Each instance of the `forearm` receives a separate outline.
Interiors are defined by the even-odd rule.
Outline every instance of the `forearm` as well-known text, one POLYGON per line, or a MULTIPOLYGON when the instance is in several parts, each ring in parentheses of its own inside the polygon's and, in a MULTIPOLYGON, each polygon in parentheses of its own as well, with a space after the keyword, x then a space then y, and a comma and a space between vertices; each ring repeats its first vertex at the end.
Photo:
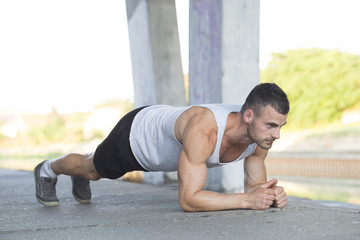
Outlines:
POLYGON ((239 209, 243 209, 250 208, 250 205, 247 200, 247 194, 242 193, 234 194, 222 194, 214 192, 202 190, 197 192, 191 196, 184 197, 180 197, 180 204, 182 208, 185 212, 211 211, 226 210, 239 209))
POLYGON ((245 184, 244 191, 246 193, 252 192, 253 191, 260 187, 262 183, 257 183, 259 184, 254 184, 250 186, 251 185, 245 184))
POLYGON ((265 160, 267 153, 268 152, 264 150, 258 147, 257 147, 253 155, 250 156, 245 159, 244 165, 245 179, 244 183, 245 193, 250 192, 255 190, 261 186, 263 184, 267 182, 267 175, 266 171, 265 160))

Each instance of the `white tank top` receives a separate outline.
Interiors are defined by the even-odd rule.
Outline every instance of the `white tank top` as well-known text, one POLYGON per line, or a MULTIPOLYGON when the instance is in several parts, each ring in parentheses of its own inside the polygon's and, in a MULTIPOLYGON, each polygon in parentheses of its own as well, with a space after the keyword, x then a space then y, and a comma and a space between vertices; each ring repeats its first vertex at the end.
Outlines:
MULTIPOLYGON (((178 167, 178 162, 180 154, 183 145, 176 139, 174 132, 174 126, 177 119, 183 112, 193 106, 181 107, 175 107, 164 105, 155 105, 142 109, 135 117, 130 132, 130 145, 133 153, 140 165, 145 169, 149 171, 176 171, 178 167)), ((219 154, 226 123, 229 113, 234 112, 239 112, 242 105, 208 104, 205 105, 197 105, 210 109, 214 115, 218 127, 217 136, 217 140, 215 150, 206 163, 208 168, 228 164, 220 162, 219 154)), ((255 151, 256 143, 249 145, 239 157, 231 162, 236 162, 249 156, 255 151)))

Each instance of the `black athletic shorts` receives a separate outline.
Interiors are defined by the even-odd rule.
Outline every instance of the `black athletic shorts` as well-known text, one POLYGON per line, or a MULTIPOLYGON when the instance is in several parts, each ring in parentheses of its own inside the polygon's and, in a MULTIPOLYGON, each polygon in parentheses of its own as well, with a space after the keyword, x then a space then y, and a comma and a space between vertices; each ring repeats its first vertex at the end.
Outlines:
POLYGON ((138 170, 146 171, 137 161, 131 149, 130 144, 129 138, 131 126, 134 118, 138 112, 147 106, 141 107, 134 110, 125 115, 117 124, 106 139, 98 146, 95 152, 93 161, 96 169, 99 174, 103 177, 111 179, 115 179, 121 177, 126 173, 131 171, 138 170))

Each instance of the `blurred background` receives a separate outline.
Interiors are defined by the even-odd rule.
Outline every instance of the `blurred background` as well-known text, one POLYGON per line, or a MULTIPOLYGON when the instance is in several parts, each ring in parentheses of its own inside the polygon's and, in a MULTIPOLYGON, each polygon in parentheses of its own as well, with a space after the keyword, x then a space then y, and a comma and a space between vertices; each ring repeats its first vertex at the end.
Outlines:
MULTIPOLYGON (((41 160, 56 157, 69 152, 92 152, 117 122, 121 116, 133 108, 134 96, 125 1, 109 0, 105 1, 65 0, 60 2, 40 0, 0 1, 0 168, 30 170, 41 160)), ((268 175, 278 177, 291 195, 323 200, 332 200, 360 204, 360 35, 358 31, 360 2, 355 0, 262 0, 260 7, 260 51, 259 58, 261 82, 276 82, 287 92, 292 105, 287 125, 283 128, 281 139, 275 143, 267 160, 268 175)), ((185 88, 188 74, 189 5, 187 1, 176 0, 176 5, 185 88)))

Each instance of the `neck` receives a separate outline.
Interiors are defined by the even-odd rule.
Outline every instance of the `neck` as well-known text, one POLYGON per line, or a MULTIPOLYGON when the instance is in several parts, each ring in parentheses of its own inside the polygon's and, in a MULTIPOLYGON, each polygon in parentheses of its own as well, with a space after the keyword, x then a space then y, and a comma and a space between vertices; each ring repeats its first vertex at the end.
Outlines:
POLYGON ((224 136, 230 144, 236 144, 247 145, 253 143, 251 139, 249 138, 247 130, 248 129, 248 125, 245 121, 244 123, 241 113, 230 113, 230 114, 227 120, 224 136))

